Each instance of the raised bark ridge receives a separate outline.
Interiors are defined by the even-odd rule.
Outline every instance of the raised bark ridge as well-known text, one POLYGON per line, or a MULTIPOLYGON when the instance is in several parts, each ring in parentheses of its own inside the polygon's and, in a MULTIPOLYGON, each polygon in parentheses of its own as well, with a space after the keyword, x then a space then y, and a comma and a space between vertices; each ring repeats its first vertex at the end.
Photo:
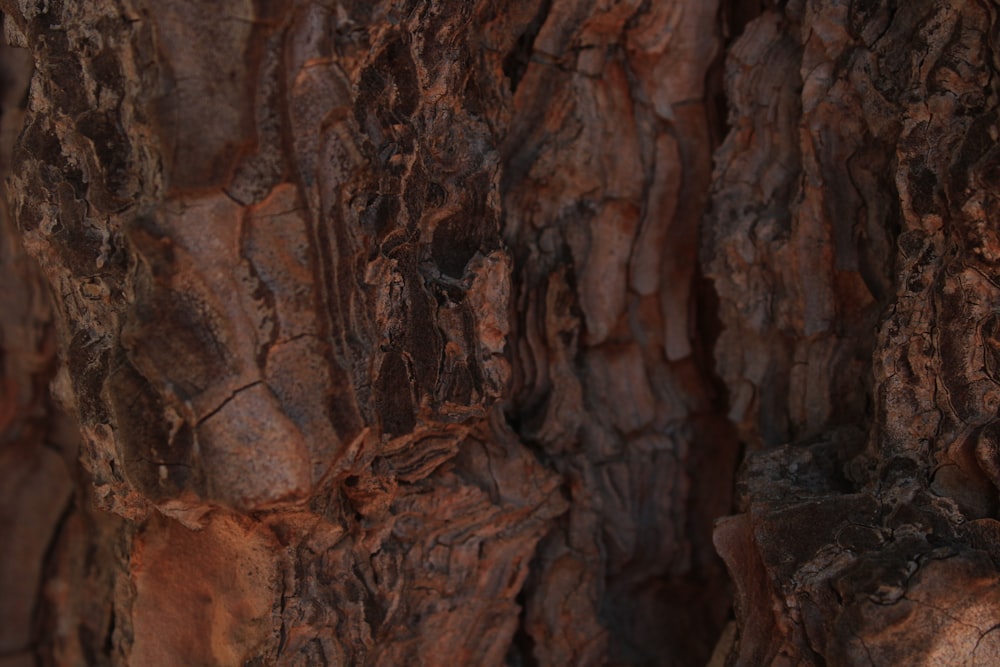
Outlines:
POLYGON ((731 390, 731 415, 751 443, 794 443, 752 456, 742 474, 741 514, 721 522, 714 538, 735 580, 741 636, 729 664, 994 665, 1000 653, 997 535, 996 383, 991 342, 997 297, 992 181, 998 98, 995 80, 995 8, 974 2, 794 2, 756 18, 731 50, 726 73, 733 130, 719 151, 712 211, 701 251, 719 291, 724 332, 717 347, 718 368, 731 390), (869 373, 874 377, 870 395, 856 391, 869 373))

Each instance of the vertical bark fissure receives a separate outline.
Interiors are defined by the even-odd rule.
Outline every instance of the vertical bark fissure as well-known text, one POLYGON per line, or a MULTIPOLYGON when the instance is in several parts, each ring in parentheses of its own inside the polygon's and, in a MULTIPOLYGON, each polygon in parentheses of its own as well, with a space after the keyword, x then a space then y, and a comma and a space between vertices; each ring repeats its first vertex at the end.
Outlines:
MULTIPOLYGON (((700 329, 697 266, 684 267, 686 244, 694 242, 701 211, 696 201, 707 187, 707 172, 697 173, 697 160, 708 164, 709 136, 691 131, 690 108, 706 116, 704 81, 713 55, 668 52, 651 39, 658 29, 693 30, 704 36, 718 30, 718 7, 687 14, 706 21, 698 27, 673 25, 680 15, 648 3, 623 17, 617 43, 599 42, 584 49, 586 27, 570 38, 556 29, 538 35, 547 60, 528 69, 513 99, 523 121, 512 131, 505 185, 508 242, 514 249, 518 289, 514 401, 507 411, 516 428, 547 463, 563 473, 573 494, 570 515, 544 542, 529 580, 526 622, 544 665, 574 658, 585 662, 607 650, 617 661, 674 660, 683 665, 705 660, 724 619, 727 595, 713 567, 708 534, 713 517, 729 511, 730 462, 735 460, 735 442, 721 421, 702 342, 684 340, 700 329), (675 499, 682 507, 684 494, 715 498, 702 509, 646 514, 648 475, 662 475, 661 481, 695 479, 700 489, 684 488, 675 499), (587 618, 589 632, 557 625, 542 612, 543 600, 573 595, 577 627, 587 618), (595 154, 613 162, 639 186, 631 189, 574 154, 573 142, 589 142, 595 154), (582 107, 566 112, 566 121, 546 132, 544 99, 576 99, 582 107), (633 528, 645 534, 672 530, 675 556, 659 553, 652 543, 628 543, 633 528), (670 57, 698 62, 691 81, 669 70, 670 57), (695 407, 684 406, 664 392, 673 382, 682 385, 695 407), (679 291, 679 299, 659 305, 654 284, 679 291), (599 544, 619 555, 600 555, 578 541, 588 534, 599 544), (569 91, 592 88, 602 116, 589 117, 587 93, 569 91), (619 135, 607 145, 594 138, 604 122, 619 135), (588 653, 573 654, 569 647, 577 634, 586 634, 588 653), (664 342, 663 321, 688 322, 671 330, 682 335, 664 342), (585 574, 572 594, 557 577, 573 581, 574 567, 585 574), (556 173, 534 166, 558 161, 563 169, 556 173), (663 627, 655 638, 646 634, 645 622, 663 627), (588 271, 605 279, 600 289, 586 278, 588 271), (696 590, 703 596, 699 604, 685 598, 696 590), (533 187, 547 198, 529 200, 533 187), (695 563, 683 565, 693 549, 695 563), (686 603, 686 619, 676 616, 686 603), (588 509, 589 501, 607 509, 588 509), (602 303, 597 288, 609 295, 602 303), (720 474, 704 473, 714 465, 720 474)), ((572 13, 572 3, 556 3, 550 13, 570 25, 589 25, 572 13)))

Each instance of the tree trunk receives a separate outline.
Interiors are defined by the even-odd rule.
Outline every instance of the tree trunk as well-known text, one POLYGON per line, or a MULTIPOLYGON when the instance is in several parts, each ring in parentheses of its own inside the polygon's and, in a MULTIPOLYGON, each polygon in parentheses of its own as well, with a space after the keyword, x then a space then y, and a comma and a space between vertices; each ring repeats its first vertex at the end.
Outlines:
POLYGON ((997 495, 998 252, 992 216, 997 112, 993 7, 977 2, 679 0, 675 2, 552 0, 303 3, 176 0, 4 1, 6 39, 22 49, 0 51, 6 71, 0 148, 13 218, 3 217, 0 512, 0 548, 0 666, 104 664, 163 665, 717 665, 990 664, 1000 659, 997 495), (735 467, 746 456, 734 505, 735 467))

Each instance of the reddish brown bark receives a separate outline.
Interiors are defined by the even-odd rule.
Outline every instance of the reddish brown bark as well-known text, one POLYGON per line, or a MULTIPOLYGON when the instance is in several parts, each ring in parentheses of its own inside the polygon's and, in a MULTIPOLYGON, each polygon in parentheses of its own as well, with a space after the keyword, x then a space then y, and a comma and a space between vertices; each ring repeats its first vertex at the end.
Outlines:
POLYGON ((730 656, 732 664, 985 665, 1000 661, 995 619, 1000 605, 997 565, 996 380, 992 373, 992 334, 997 302, 993 171, 997 113, 995 7, 986 2, 791 2, 754 20, 731 49, 726 83, 733 128, 719 153, 712 214, 707 217, 703 257, 719 292, 724 331, 716 347, 719 371, 731 389, 730 414, 747 441, 776 447, 750 458, 742 475, 741 514, 720 523, 715 540, 735 580, 742 636, 730 656))
POLYGON ((992 664, 997 603, 993 187, 995 9, 980 2, 588 2, 584 0, 376 2, 109 1, 4 3, 7 69, 0 151, 15 223, 3 217, 0 448, 0 544, 0 660, 0 664, 254 665, 377 664, 577 665, 992 664), (747 451, 735 515, 731 496, 742 449, 747 451))
POLYGON ((42 598, 45 618, 60 626, 86 626, 82 583, 100 587, 103 617, 89 635, 49 636, 34 649, 44 660, 149 664, 455 664, 704 661, 728 608, 723 575, 709 539, 711 519, 727 510, 735 441, 715 409, 704 342, 697 339, 697 229, 709 183, 713 122, 704 81, 720 45, 717 7, 592 6, 582 2, 520 3, 499 9, 487 2, 349 4, 111 3, 8 6, 8 33, 32 53, 37 67, 9 189, 23 239, 51 286, 65 376, 56 384, 78 421, 83 440, 81 485, 93 487, 97 505, 125 519, 93 535, 109 551, 84 575, 75 570, 70 556, 89 540, 73 532, 75 523, 99 520, 81 497, 47 558, 46 580, 73 592, 42 598))

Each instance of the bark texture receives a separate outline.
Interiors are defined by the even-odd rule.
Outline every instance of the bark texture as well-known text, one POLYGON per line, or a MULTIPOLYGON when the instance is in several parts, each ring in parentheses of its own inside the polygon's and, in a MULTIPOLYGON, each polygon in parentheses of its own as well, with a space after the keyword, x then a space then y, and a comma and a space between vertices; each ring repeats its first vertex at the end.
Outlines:
POLYGON ((730 50, 726 77, 732 129, 719 154, 702 254, 718 290, 724 331, 716 348, 719 371, 730 389, 730 415, 746 441, 770 449, 750 457, 741 477, 740 514, 720 522, 714 539, 734 578, 741 636, 729 659, 737 665, 989 665, 1000 661, 997 490, 998 483, 996 343, 997 281, 996 183, 998 116, 996 6, 979 2, 787 2, 754 20, 730 50))
POLYGON ((988 665, 1000 662, 997 490, 1000 480, 998 309, 996 7, 971 0, 620 1, 566 0, 289 1, 247 0, 2 1, 7 48, 0 151, 13 216, 0 219, 1 314, 0 509, 0 548, 0 665, 703 665, 988 665), (732 494, 742 447, 751 450, 739 476, 737 514, 732 494))
MULTIPOLYGON (((723 571, 711 545, 711 520, 728 510, 737 441, 713 403, 705 342, 696 338, 697 230, 708 191, 714 121, 704 81, 722 42, 716 3, 653 6, 645 3, 435 1, 403 3, 188 2, 56 2, 6 5, 7 39, 30 50, 36 67, 10 181, 11 202, 24 243, 50 284, 63 365, 53 387, 79 420, 83 476, 100 508, 120 516, 89 537, 72 533, 68 519, 45 559, 48 585, 65 593, 42 597, 41 618, 72 630, 36 647, 45 663, 180 664, 694 664, 706 660, 729 607, 723 571), (104 549, 85 574, 77 570, 76 549, 104 549)), ((70 516, 96 521, 84 504, 70 516)))

